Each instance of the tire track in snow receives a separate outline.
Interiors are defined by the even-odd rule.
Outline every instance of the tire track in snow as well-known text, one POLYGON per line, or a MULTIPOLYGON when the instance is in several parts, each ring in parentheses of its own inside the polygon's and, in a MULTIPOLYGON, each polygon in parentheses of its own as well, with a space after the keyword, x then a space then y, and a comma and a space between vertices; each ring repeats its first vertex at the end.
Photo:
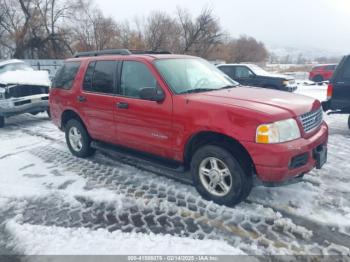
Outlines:
MULTIPOLYGON (((100 217, 100 223, 91 220, 90 226, 98 228, 99 226, 106 227, 112 221, 111 229, 115 225, 115 230, 137 230, 156 233, 165 233, 196 238, 207 238, 224 240, 235 246, 243 245, 242 249, 249 253, 255 253, 248 248, 255 245, 264 250, 264 254, 280 252, 303 253, 307 254, 311 252, 322 254, 327 250, 331 243, 321 243, 315 245, 310 231, 303 227, 298 225, 276 213, 257 204, 248 204, 244 203, 235 208, 231 208, 220 206, 202 199, 191 186, 184 185, 174 181, 121 164, 116 161, 114 166, 104 165, 94 162, 94 158, 90 160, 76 158, 69 153, 50 146, 33 149, 31 153, 56 167, 61 166, 64 172, 73 172, 87 179, 87 189, 102 187, 109 189, 118 194, 124 196, 127 201, 131 201, 131 207, 122 209, 113 209, 112 215, 99 215, 95 208, 92 216, 100 217), (147 212, 151 213, 150 221, 157 221, 161 224, 161 228, 147 224, 147 212), (125 228, 121 227, 119 215, 127 217, 129 222, 125 228), (131 219, 134 210, 137 218, 131 219), (168 214, 174 212, 173 216, 168 214)), ((85 212, 87 207, 97 205, 93 202, 85 206, 91 200, 81 198, 80 201, 84 207, 80 208, 85 212)), ((101 208, 101 212, 107 212, 109 208, 101 208)), ((340 247, 337 252, 341 253, 345 251, 340 247)), ((57 214, 52 216, 57 218, 57 214)))

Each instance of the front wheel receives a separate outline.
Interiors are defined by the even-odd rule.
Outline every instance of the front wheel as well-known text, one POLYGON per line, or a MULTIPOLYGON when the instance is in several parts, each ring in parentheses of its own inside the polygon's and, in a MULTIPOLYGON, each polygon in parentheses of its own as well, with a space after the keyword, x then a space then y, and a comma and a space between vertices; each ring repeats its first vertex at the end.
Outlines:
POLYGON ((198 191, 205 199, 212 200, 217 203, 229 206, 232 206, 244 200, 249 194, 252 188, 251 175, 244 172, 244 169, 235 157, 227 150, 221 147, 213 145, 202 146, 199 150, 197 150, 192 159, 191 166, 191 170, 194 182, 198 191))
POLYGON ((75 119, 70 119, 66 125, 65 130, 65 134, 66 140, 68 147, 72 154, 78 157, 84 158, 92 155, 95 151, 90 145, 91 144, 91 140, 89 134, 88 134, 86 129, 81 122, 75 119))
POLYGON ((0 128, 3 128, 5 125, 5 117, 1 116, 0 117, 0 128))

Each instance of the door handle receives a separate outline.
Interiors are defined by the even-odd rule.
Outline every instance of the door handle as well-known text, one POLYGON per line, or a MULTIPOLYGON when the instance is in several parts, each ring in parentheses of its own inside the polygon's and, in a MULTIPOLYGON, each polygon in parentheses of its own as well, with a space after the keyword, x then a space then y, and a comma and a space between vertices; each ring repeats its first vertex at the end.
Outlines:
POLYGON ((78 102, 82 102, 80 103, 85 102, 87 101, 87 98, 83 96, 77 96, 77 97, 78 102))
POLYGON ((129 108, 129 104, 125 102, 118 102, 117 105, 118 108, 123 109, 128 109, 129 108))

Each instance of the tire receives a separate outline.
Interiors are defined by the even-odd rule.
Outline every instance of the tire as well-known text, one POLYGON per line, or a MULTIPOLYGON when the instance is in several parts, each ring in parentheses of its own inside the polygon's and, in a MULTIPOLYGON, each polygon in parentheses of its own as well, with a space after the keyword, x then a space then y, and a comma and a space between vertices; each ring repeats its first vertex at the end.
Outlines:
POLYGON ((5 117, 1 116, 0 117, 0 128, 3 128, 5 125, 5 117))
POLYGON ((324 81, 323 77, 320 75, 316 75, 313 79, 314 82, 319 83, 324 81))
POLYGON ((82 123, 78 120, 74 119, 70 119, 67 123, 65 127, 65 132, 66 142, 71 153, 76 156, 81 158, 85 158, 90 156, 94 154, 95 150, 91 147, 91 139, 86 129, 82 123))
POLYGON ((348 127, 350 130, 350 116, 349 114, 348 123, 348 127))
POLYGON ((51 119, 51 115, 50 110, 49 108, 47 111, 46 109, 46 112, 49 118, 51 119))
POLYGON ((239 159, 222 147, 215 145, 207 145, 198 149, 192 157, 191 166, 191 171, 194 184, 197 190, 205 199, 213 201, 221 205, 233 206, 244 200, 249 194, 252 188, 252 177, 244 166, 240 164, 239 159), (212 161, 217 161, 216 167, 217 165, 219 172, 214 168, 214 172, 212 161), (227 188, 224 191, 222 185, 223 181, 227 188), (211 192, 208 188, 210 187, 210 181, 214 183, 211 185, 211 192), (201 170, 205 170, 206 175, 205 176, 201 170), (229 169, 229 174, 225 170, 229 169), (216 182, 216 186, 212 185, 216 182), (212 176, 213 180, 209 177, 212 176))

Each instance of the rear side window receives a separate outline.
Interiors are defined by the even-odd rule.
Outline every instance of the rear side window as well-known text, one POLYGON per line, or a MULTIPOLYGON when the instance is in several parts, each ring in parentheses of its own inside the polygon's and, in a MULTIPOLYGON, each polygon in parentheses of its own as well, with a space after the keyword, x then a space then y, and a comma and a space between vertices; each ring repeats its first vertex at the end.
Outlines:
POLYGON ((56 74, 52 84, 53 89, 54 88, 59 88, 63 89, 70 90, 73 84, 76 75, 80 66, 80 62, 66 62, 58 71, 56 74))
POLYGON ((87 91, 93 92, 110 94, 114 93, 114 77, 116 70, 116 61, 98 61, 90 63, 88 68, 85 74, 83 85, 83 89, 87 91))
POLYGON ((329 65, 325 67, 325 70, 330 71, 334 71, 336 67, 336 65, 329 65))
POLYGON ((347 79, 345 80, 350 80, 350 58, 348 58, 346 62, 345 62, 343 67, 342 78, 347 79))

